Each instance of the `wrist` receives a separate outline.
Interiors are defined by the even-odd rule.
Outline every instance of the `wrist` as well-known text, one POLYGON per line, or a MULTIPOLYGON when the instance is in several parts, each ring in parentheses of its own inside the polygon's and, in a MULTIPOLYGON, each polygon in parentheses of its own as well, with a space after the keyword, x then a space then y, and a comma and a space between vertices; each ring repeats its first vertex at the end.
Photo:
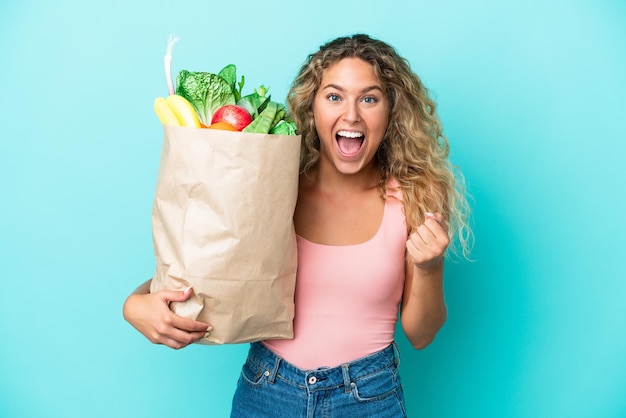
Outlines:
POLYGON ((445 257, 441 256, 434 259, 419 263, 414 263, 414 271, 415 275, 424 276, 438 275, 442 273, 444 265, 444 258, 445 257))

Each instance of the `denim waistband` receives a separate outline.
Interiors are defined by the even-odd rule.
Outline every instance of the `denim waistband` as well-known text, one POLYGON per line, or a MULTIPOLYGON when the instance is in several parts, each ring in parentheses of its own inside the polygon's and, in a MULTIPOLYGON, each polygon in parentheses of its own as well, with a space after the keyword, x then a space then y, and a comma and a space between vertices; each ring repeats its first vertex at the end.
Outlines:
POLYGON ((260 342, 255 342, 251 344, 247 360, 255 363, 265 369, 264 373, 269 383, 274 383, 277 377, 311 392, 321 390, 336 388, 344 386, 346 393, 350 391, 352 383, 378 372, 382 369, 398 366, 399 362, 398 350, 395 342, 380 351, 359 359, 330 368, 321 368, 310 370, 301 369, 273 353, 260 342))

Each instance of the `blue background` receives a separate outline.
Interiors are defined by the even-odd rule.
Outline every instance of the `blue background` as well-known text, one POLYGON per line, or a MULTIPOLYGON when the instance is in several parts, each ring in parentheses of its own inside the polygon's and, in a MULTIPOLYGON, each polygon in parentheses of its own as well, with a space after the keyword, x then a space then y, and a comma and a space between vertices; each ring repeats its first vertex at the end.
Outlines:
POLYGON ((445 282, 450 318, 433 344, 423 351, 414 351, 400 334, 401 364, 410 417, 626 417, 626 269, 624 261, 624 153, 626 149, 626 3, 620 0, 491 1, 419 0, 365 2, 361 0, 308 2, 111 0, 105 2, 3 0, 0 9, 0 138, 0 281, 0 417, 225 417, 247 346, 193 347, 178 351, 152 345, 121 318, 122 300, 154 271, 150 216, 162 138, 161 126, 152 109, 153 98, 167 94, 162 59, 170 32, 182 37, 174 52, 174 69, 216 71, 232 61, 247 78, 247 89, 268 84, 275 99, 283 98, 305 55, 335 36, 365 31, 394 45, 412 64, 436 97, 455 163, 463 170, 474 198, 475 262, 449 263, 445 282))

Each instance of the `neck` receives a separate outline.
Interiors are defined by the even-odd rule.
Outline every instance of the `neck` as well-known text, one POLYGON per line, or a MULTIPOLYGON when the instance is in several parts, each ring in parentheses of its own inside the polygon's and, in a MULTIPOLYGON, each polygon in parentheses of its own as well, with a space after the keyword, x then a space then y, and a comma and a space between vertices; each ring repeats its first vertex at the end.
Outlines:
POLYGON ((312 185, 325 191, 333 193, 341 193, 368 190, 378 185, 379 175, 375 165, 371 164, 358 172, 353 174, 343 174, 327 164, 319 163, 311 170, 309 177, 312 185))

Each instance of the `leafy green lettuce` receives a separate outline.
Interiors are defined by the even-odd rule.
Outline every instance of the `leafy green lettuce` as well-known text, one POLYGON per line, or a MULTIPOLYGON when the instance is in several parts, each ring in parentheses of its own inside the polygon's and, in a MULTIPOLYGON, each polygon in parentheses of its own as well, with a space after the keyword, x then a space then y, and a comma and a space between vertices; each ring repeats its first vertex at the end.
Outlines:
POLYGON ((273 126, 269 133, 279 135, 297 135, 297 127, 295 123, 292 119, 280 119, 277 124, 273 126))
POLYGON ((236 103, 236 99, 232 84, 215 74, 207 72, 192 72, 185 70, 181 70, 177 77, 177 86, 176 93, 189 101, 195 109, 201 122, 205 125, 210 125, 214 112, 223 106, 236 103))
POLYGON ((235 97, 236 102, 241 99, 241 94, 243 87, 245 83, 245 77, 242 75, 239 83, 237 83, 236 66, 233 64, 229 64, 222 69, 217 75, 222 78, 230 85, 232 90, 235 97))
POLYGON ((238 100, 237 105, 242 107, 248 111, 251 115, 254 118, 258 117, 270 101, 270 96, 267 97, 261 96, 255 91, 254 93, 245 96, 238 100))

